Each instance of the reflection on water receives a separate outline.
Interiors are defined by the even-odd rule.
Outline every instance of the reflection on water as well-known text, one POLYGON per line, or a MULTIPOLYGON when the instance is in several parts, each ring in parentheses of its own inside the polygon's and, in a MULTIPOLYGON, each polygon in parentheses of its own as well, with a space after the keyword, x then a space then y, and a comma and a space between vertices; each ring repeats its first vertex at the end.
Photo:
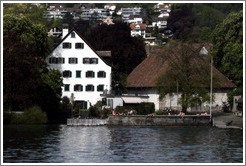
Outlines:
POLYGON ((243 163, 243 130, 230 130, 218 129, 207 127, 161 127, 163 128, 152 127, 74 127, 63 125, 54 126, 50 125, 44 126, 20 126, 10 125, 4 126, 3 143, 3 162, 6 163, 91 163, 232 163, 243 163))

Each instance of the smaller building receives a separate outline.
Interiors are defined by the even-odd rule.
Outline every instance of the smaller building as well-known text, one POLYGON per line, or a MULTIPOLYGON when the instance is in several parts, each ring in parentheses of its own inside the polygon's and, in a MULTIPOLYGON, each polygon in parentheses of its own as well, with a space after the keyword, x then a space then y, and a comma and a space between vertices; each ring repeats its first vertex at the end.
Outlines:
POLYGON ((102 102, 105 108, 115 109, 118 106, 128 106, 126 105, 133 106, 144 102, 148 102, 148 100, 149 96, 145 95, 138 96, 125 94, 121 95, 104 94, 101 94, 102 100, 102 102))
POLYGON ((110 25, 114 24, 112 20, 112 18, 111 20, 108 16, 105 20, 104 19, 102 23, 105 24, 110 25))
POLYGON ((51 37, 49 36, 58 37, 62 34, 62 30, 58 29, 60 28, 54 27, 52 28, 50 28, 48 32, 48 36, 51 37))
POLYGON ((160 29, 165 29, 167 26, 167 17, 157 17, 153 19, 152 26, 154 29, 156 26, 160 29))
POLYGON ((117 12, 122 15, 122 20, 123 22, 127 22, 128 24, 129 18, 131 15, 140 15, 141 11, 141 8, 140 7, 137 7, 133 8, 121 8, 120 12, 117 12))
POLYGON ((133 24, 142 24, 143 22, 143 20, 141 16, 139 15, 130 15, 129 18, 128 23, 133 24))
POLYGON ((132 37, 139 36, 143 36, 141 37, 145 38, 146 32, 146 24, 130 24, 131 31, 131 35, 132 37))

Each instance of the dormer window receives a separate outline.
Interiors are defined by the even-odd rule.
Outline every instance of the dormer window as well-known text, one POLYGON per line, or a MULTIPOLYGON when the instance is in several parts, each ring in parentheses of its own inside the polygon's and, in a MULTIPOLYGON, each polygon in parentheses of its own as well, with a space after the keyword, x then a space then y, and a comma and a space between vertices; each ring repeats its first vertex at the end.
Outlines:
POLYGON ((73 31, 71 34, 71 38, 75 38, 75 33, 73 31))
POLYGON ((67 49, 70 48, 71 48, 71 43, 65 42, 63 44, 63 48, 67 49))
POLYGON ((84 47, 84 43, 75 43, 75 48, 78 49, 83 49, 84 47))

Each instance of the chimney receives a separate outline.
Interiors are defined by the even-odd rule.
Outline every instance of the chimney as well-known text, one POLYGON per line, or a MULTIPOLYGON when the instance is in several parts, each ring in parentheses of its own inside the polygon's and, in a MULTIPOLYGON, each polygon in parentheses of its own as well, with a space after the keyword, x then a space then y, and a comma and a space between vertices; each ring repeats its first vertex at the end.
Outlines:
POLYGON ((62 39, 67 35, 69 31, 68 30, 68 24, 63 24, 62 35, 62 39))

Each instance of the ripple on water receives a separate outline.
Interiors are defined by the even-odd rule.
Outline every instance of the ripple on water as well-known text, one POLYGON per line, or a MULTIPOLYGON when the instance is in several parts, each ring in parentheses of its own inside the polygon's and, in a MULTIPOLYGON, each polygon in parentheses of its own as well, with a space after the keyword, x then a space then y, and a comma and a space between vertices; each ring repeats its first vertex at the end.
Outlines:
POLYGON ((57 126, 36 126, 29 127, 21 126, 4 126, 4 142, 3 155, 4 163, 198 163, 243 162, 243 135, 241 130, 222 130, 206 127, 165 127, 167 128, 150 127, 74 127, 63 125, 57 126))

